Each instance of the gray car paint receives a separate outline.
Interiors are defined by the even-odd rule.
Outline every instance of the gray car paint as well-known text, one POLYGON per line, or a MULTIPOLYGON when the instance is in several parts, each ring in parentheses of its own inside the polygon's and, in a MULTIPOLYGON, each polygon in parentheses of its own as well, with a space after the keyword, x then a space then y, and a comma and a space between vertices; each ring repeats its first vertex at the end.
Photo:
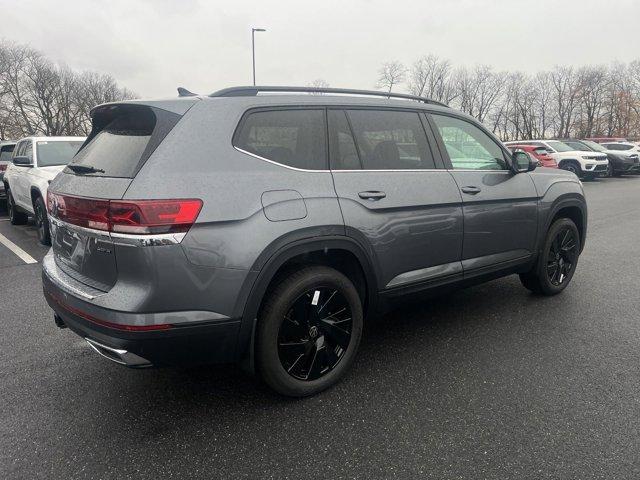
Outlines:
MULTIPOLYGON (((293 169, 240 151, 232 145, 232 136, 242 115, 251 108, 270 106, 344 106, 397 107, 428 111, 450 111, 442 107, 404 101, 363 98, 301 95, 271 95, 254 97, 198 98, 153 102, 153 106, 184 115, 132 180, 60 174, 49 187, 59 193, 113 199, 202 198, 204 204, 197 221, 179 245, 144 247, 112 243, 111 252, 97 251, 92 233, 83 232, 85 249, 78 260, 76 280, 82 280, 83 267, 92 255, 111 255, 117 265, 117 277, 107 291, 87 302, 94 307, 136 314, 167 312, 210 312, 209 319, 242 319, 243 325, 254 321, 246 304, 260 300, 251 297, 261 290, 256 286, 262 270, 274 256, 285 257, 289 245, 333 239, 346 238, 362 251, 372 266, 375 290, 395 289, 433 279, 460 280, 464 269, 500 270, 505 263, 528 264, 533 258, 550 219, 563 200, 585 206, 578 178, 567 172, 539 173, 432 171, 389 172, 309 170, 293 169), (358 198, 358 192, 379 189, 388 195, 376 202, 358 198), (465 198, 458 187, 472 183, 482 187, 482 192, 474 198, 465 198)), ((153 316, 141 316, 138 321, 154 322, 153 316)), ((240 338, 241 349, 249 337, 240 338)), ((54 252, 62 247, 54 243, 54 252)))

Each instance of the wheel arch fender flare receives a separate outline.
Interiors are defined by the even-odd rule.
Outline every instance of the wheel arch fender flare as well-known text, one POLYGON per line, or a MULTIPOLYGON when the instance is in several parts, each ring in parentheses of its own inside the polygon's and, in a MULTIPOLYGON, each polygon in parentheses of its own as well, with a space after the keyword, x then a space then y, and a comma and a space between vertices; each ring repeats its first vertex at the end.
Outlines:
MULTIPOLYGON (((344 235, 328 235, 324 236, 294 240, 283 245, 270 255, 266 261, 259 259, 255 261, 263 265, 256 265, 258 271, 257 276, 251 286, 242 310, 237 349, 239 359, 247 356, 247 350, 249 350, 249 358, 253 356, 252 348, 248 349, 252 342, 257 316, 265 294, 269 285, 278 271, 286 262, 302 254, 325 250, 343 250, 353 254, 358 261, 365 277, 368 300, 365 315, 376 310, 377 300, 377 276, 372 262, 366 252, 365 248, 352 238, 344 235)), ((254 359, 250 358, 251 367, 254 359)))
POLYGON ((46 200, 42 194, 41 190, 38 186, 32 185, 30 188, 30 194, 32 202, 34 202, 36 197, 38 196, 42 198, 45 203, 45 207, 46 205, 46 200))
POLYGON ((571 193, 565 193, 555 198, 548 208, 547 212, 542 223, 536 251, 539 253, 553 220, 562 209, 570 207, 576 208, 580 211, 582 218, 582 225, 576 225, 580 231, 581 243, 581 252, 584 247, 586 236, 588 215, 587 212, 587 206, 583 196, 577 193, 571 193))

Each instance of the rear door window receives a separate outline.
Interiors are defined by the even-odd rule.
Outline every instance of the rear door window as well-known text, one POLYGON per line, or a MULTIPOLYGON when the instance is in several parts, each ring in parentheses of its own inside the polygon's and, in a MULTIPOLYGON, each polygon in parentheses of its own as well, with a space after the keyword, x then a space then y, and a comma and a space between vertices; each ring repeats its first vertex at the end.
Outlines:
POLYGON ((356 145, 344 111, 329 109, 328 113, 329 136, 330 142, 330 157, 331 169, 336 170, 356 170, 362 168, 356 145))
POLYGON ((327 169, 326 137, 324 115, 324 109, 279 109, 275 110, 249 112, 243 119, 233 141, 234 146, 244 151, 284 165, 296 168, 315 170, 327 169))
POLYGON ((354 134, 361 162, 364 169, 371 170, 435 169, 435 164, 421 120, 416 112, 386 110, 364 110, 348 110, 347 114, 354 134))

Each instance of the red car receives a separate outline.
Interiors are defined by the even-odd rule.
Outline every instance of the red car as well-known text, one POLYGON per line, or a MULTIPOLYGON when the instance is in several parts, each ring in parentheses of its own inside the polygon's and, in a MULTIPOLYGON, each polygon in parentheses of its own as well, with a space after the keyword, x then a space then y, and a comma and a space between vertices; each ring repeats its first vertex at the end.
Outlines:
POLYGON ((552 168, 558 168, 557 162, 544 147, 532 145, 509 145, 508 148, 513 152, 515 149, 524 151, 538 160, 538 165, 543 167, 552 168))

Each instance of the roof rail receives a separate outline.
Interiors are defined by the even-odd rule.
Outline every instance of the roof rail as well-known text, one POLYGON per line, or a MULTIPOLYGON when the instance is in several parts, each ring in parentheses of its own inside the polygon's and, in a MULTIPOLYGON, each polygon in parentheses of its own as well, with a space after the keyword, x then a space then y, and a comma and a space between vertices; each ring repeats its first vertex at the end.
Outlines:
POLYGON ((371 96, 412 100, 440 106, 449 107, 444 103, 427 98, 409 94, 394 93, 378 91, 338 88, 312 87, 286 86, 241 86, 223 89, 215 92, 209 95, 211 97, 257 96, 260 92, 303 93, 349 94, 354 95, 371 96))

